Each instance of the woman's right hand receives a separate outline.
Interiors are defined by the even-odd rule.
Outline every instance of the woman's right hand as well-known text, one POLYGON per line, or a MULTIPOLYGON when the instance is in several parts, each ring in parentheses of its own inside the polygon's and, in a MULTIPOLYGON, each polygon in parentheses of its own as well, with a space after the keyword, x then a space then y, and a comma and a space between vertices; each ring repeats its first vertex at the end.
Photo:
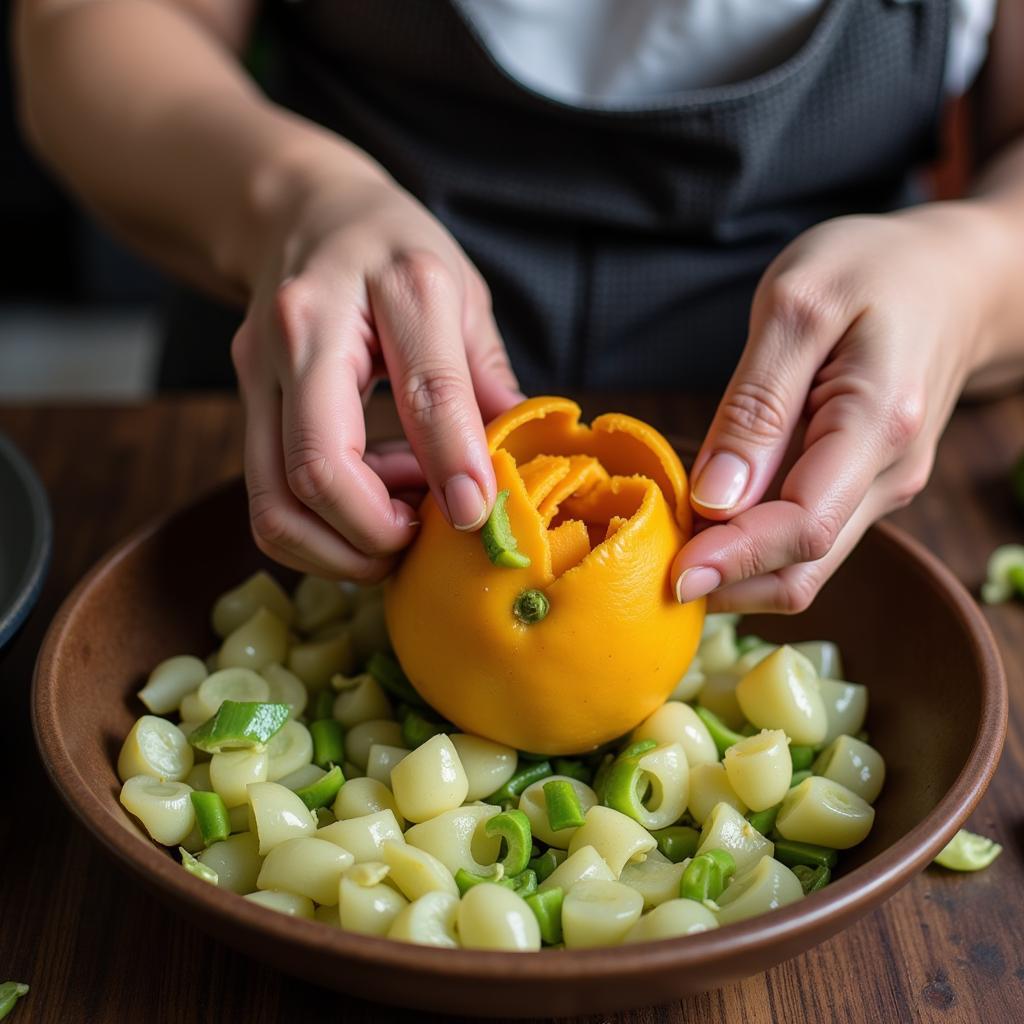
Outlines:
POLYGON ((445 229, 414 199, 372 165, 345 161, 344 174, 321 172, 275 212, 267 241, 255 264, 248 313, 233 342, 232 353, 246 410, 245 468, 252 532, 260 549, 275 560, 302 571, 369 583, 389 572, 395 556, 415 536, 417 511, 393 494, 428 485, 453 527, 469 531, 483 525, 497 491, 484 432, 484 422, 522 399, 491 313, 489 294, 483 279, 445 229), (380 376, 388 376, 409 449, 367 450, 362 401, 380 376))

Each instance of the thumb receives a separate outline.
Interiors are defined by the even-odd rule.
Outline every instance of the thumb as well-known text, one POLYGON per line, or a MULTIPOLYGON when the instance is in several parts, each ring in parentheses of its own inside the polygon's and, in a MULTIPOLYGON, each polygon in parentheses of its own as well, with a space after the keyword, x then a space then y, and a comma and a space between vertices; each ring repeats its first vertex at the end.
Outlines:
POLYGON ((778 289, 769 289, 767 299, 760 288, 752 312, 750 336, 692 468, 691 504, 699 516, 714 520, 729 519, 760 501, 780 467, 803 410, 814 378, 822 362, 819 354, 829 350, 838 336, 830 318, 796 313, 776 296, 778 289))

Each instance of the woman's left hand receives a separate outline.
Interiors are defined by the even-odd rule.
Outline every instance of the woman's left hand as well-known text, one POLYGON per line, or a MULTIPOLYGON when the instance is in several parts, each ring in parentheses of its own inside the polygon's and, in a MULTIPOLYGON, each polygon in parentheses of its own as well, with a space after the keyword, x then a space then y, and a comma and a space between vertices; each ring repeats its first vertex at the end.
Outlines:
POLYGON ((908 503, 926 484, 940 436, 969 374, 982 362, 990 342, 998 230, 985 206, 969 202, 929 204, 893 215, 844 217, 815 226, 788 246, 765 272, 753 300, 749 340, 694 465, 692 505, 705 526, 676 556, 671 575, 680 602, 709 594, 709 611, 802 611, 873 521, 908 503))

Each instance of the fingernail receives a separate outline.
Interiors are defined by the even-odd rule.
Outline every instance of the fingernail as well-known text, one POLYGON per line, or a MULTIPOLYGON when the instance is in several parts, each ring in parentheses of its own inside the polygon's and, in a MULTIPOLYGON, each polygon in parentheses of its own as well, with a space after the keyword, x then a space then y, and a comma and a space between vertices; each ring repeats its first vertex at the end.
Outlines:
POLYGON ((710 509, 723 510, 733 507, 743 495, 749 479, 750 472, 748 463, 740 457, 728 452, 716 452, 704 467, 694 484, 693 499, 696 503, 710 509))
POLYGON ((682 604, 692 601, 705 596, 720 586, 722 581, 720 573, 712 567, 698 566, 684 571, 676 582, 676 592, 677 600, 682 604))
POLYGON ((444 486, 444 494, 450 520, 456 529, 467 531, 474 530, 482 525, 487 515, 486 503, 478 485, 471 477, 465 474, 457 474, 449 479, 444 486))

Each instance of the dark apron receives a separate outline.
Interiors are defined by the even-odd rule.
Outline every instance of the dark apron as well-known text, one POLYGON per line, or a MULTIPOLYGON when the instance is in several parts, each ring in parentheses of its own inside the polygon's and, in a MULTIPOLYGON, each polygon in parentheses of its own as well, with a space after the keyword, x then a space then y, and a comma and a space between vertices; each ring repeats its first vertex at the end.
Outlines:
POLYGON ((605 109, 567 105, 521 85, 498 65, 456 5, 438 0, 302 0, 272 7, 281 60, 280 101, 365 148, 448 227, 491 286, 496 318, 527 392, 580 388, 721 390, 742 350, 753 289, 770 260, 803 229, 835 215, 892 210, 909 202, 910 173, 936 154, 949 21, 948 0, 830 0, 806 43, 792 57, 768 72, 738 84, 672 94, 628 108, 605 109))

